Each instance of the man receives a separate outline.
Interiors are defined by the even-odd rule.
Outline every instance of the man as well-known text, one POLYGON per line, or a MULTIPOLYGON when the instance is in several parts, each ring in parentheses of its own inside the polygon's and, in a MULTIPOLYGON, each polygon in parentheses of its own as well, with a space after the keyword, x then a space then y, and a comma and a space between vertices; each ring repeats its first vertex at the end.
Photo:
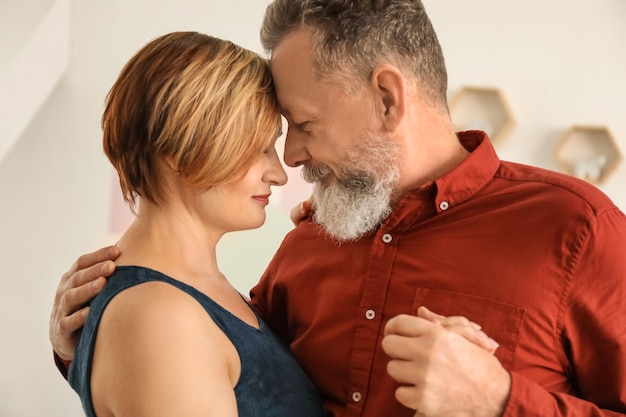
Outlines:
MULTIPOLYGON (((303 176, 314 183, 314 214, 288 234, 257 286, 251 291, 252 305, 287 343, 319 389, 327 409, 335 416, 605 416, 626 415, 626 334, 622 322, 626 314, 626 217, 608 198, 591 185, 564 175, 499 160, 484 132, 454 132, 446 104, 447 76, 439 42, 419 0, 342 1, 275 0, 268 7, 260 38, 269 52, 278 96, 288 127, 284 159, 289 166, 303 166, 303 176), (495 356, 416 314, 421 305, 446 315, 462 315, 477 323, 500 345, 495 356)), ((85 312, 75 312, 99 287, 112 268, 111 262, 84 268, 117 255, 110 248, 85 256, 62 278, 51 322, 51 340, 58 355, 71 360, 75 335, 85 312)))

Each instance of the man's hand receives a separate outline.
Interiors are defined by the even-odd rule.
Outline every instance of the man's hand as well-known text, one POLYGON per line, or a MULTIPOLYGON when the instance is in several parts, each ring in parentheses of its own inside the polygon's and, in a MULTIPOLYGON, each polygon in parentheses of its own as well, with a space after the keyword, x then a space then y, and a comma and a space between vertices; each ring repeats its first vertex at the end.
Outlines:
POLYGON ((87 303, 101 291, 106 281, 106 277, 110 276, 115 270, 114 260, 119 256, 120 252, 116 246, 109 246, 79 257, 69 270, 62 277, 58 286, 50 318, 49 335, 53 349, 60 358, 69 362, 73 357, 75 348, 80 334, 80 330, 84 324, 89 310, 87 303))
POLYGON ((499 346, 497 342, 491 338, 481 330, 481 326, 473 322, 469 321, 466 317, 460 316, 443 316, 435 313, 423 306, 420 306, 417 312, 417 316, 423 318, 441 326, 462 336, 469 341, 481 347, 490 353, 493 354, 499 346))
POLYGON ((482 335, 472 336, 475 326, 462 317, 434 319, 427 310, 421 310, 417 316, 400 315, 389 320, 385 328, 385 336, 381 346, 391 359, 387 368, 389 375, 402 385, 395 391, 396 399, 404 406, 417 411, 416 416, 436 417, 459 416, 496 417, 502 415, 510 390, 510 376, 490 350, 483 348, 489 346, 490 342, 481 343, 482 335))

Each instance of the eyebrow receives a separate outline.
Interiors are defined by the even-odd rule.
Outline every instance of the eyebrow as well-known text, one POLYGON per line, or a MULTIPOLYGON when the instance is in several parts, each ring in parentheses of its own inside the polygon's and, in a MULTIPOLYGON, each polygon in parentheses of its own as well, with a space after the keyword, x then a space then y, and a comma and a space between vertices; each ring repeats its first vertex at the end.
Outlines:
MULTIPOLYGON (((309 121, 311 120, 315 120, 319 117, 314 113, 309 110, 311 109, 299 109, 297 113, 299 113, 297 115, 299 120, 305 120, 309 121)), ((283 116, 287 118, 287 117, 293 119, 293 115, 290 112, 290 111, 282 107, 280 107, 280 111, 283 116)))
POLYGON ((298 119, 313 119, 317 118, 319 113, 318 109, 311 108, 310 104, 305 101, 299 100, 296 97, 295 101, 294 99, 289 100, 286 106, 285 106, 279 104, 279 110, 282 115, 288 117, 292 118, 294 117, 290 110, 295 108, 297 115, 298 119))

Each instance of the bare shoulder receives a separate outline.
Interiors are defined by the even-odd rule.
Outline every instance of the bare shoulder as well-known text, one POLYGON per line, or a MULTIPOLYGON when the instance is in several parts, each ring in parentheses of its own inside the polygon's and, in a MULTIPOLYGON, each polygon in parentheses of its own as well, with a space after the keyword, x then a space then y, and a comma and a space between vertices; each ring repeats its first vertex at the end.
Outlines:
MULTIPOLYGON (((103 317, 103 322, 109 318, 124 318, 127 326, 137 325, 143 327, 158 319, 165 319, 164 325, 183 319, 185 321, 195 318, 199 320, 206 318, 206 313, 202 307, 193 297, 172 285, 157 280, 136 285, 121 292, 114 297, 106 308, 103 317)), ((122 324, 116 322, 116 326, 122 324)))
POLYGON ((170 410, 171 414, 196 415, 196 409, 204 411, 212 402, 228 416, 234 403, 233 367, 239 358, 233 354, 234 348, 228 339, 194 298, 175 287, 161 282, 148 282, 126 289, 114 297, 105 310, 99 327, 93 363, 92 390, 95 405, 111 410, 116 409, 116 415, 162 415, 163 410, 170 410), (160 413, 150 414, 158 404, 160 413), (205 400, 193 399, 203 395, 205 400))
POLYGON ((119 350, 123 353, 132 353, 140 347, 145 350, 141 355, 183 353, 192 354, 196 350, 200 350, 203 354, 211 350, 217 355, 223 334, 200 304, 190 295, 171 285, 161 282, 147 282, 129 288, 116 295, 105 309, 98 332, 97 344, 110 345, 110 349, 119 350))

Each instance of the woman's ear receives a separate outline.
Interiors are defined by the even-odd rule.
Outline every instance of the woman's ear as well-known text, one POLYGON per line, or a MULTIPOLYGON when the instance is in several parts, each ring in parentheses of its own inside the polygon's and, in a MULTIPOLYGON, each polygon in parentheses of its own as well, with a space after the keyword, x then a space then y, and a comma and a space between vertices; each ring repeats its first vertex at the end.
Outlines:
POLYGON ((165 162, 166 166, 164 167, 169 168, 170 171, 176 175, 179 175, 180 172, 178 166, 174 162, 171 157, 167 156, 163 156, 162 159, 165 162))
POLYGON ((380 105, 381 111, 380 117, 382 118, 385 127, 387 131, 391 132, 395 131, 402 122, 406 112, 406 80, 404 76, 396 66, 385 64, 375 68, 371 77, 371 82, 380 105))

